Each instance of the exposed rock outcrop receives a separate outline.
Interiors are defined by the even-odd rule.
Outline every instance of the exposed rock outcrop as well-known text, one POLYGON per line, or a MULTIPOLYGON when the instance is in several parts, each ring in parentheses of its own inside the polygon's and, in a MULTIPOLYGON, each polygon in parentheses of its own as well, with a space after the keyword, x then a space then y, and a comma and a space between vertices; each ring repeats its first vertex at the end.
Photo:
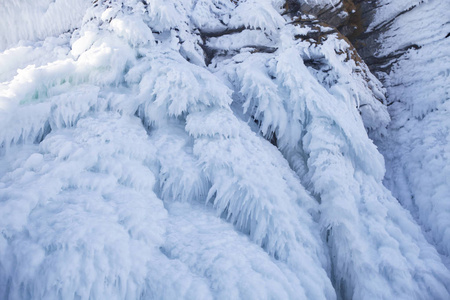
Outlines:
POLYGON ((312 15, 319 20, 333 27, 336 27, 343 35, 348 36, 356 35, 360 33, 362 29, 360 9, 358 10, 353 0, 316 1, 294 0, 289 0, 287 4, 288 11, 298 10, 305 14, 312 15))

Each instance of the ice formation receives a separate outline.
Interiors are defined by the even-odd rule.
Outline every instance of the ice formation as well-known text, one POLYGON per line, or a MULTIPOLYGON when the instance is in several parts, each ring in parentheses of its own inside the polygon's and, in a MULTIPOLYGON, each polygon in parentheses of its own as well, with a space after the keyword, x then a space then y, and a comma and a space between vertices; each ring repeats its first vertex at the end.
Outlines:
POLYGON ((450 165, 449 154, 450 124, 449 120, 450 90, 450 26, 448 14, 450 2, 430 0, 431 1, 412 1, 384 2, 382 8, 375 16, 370 30, 374 31, 384 26, 388 28, 378 38, 382 43, 376 55, 377 60, 385 61, 384 69, 379 67, 378 72, 388 90, 389 109, 394 121, 389 126, 387 136, 377 141, 387 160, 387 169, 386 184, 405 207, 407 207, 422 226, 430 240, 445 257, 450 256, 450 165))
POLYGON ((0 31, 0 298, 9 299, 446 299, 450 298, 450 273, 433 245, 427 241, 420 227, 383 185, 384 159, 368 136, 382 136, 389 121, 384 89, 346 39, 334 29, 319 22, 311 16, 285 13, 284 1, 154 0, 80 1, 43 1, 30 2, 12 1, 0 11, 0 21, 7 25, 0 31))

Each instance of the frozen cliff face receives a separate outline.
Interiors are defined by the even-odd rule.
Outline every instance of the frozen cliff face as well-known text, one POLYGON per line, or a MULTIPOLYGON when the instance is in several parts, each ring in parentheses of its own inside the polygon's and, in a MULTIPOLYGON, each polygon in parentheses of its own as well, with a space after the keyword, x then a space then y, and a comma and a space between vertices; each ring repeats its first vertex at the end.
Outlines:
MULTIPOLYGON (((0 31, 6 49, 0 55, 0 297, 7 299, 146 299, 150 298, 185 299, 445 299, 449 298, 450 274, 433 246, 429 244, 411 216, 383 186, 384 160, 366 133, 380 137, 389 121, 383 87, 338 30, 299 10, 286 11, 285 1, 228 1, 224 0, 148 1, 124 0, 90 2, 79 26, 67 26, 70 30, 61 34, 56 29, 28 35, 0 31)), ((22 12, 1 10, 7 20, 22 12)), ((45 8, 60 2, 38 2, 45 8)), ((37 9, 33 18, 39 19, 42 12, 37 9)), ((73 18, 82 10, 73 10, 73 18)))
POLYGON ((450 26, 449 19, 450 1, 376 1, 377 10, 369 12, 371 21, 367 30, 363 37, 361 46, 367 41, 371 45, 378 45, 375 52, 363 47, 361 52, 367 59, 387 89, 388 107, 392 119, 387 135, 377 142, 387 160, 387 172, 385 182, 404 206, 408 208, 421 225, 431 242, 435 244, 440 253, 447 257, 450 253, 450 135, 450 26))

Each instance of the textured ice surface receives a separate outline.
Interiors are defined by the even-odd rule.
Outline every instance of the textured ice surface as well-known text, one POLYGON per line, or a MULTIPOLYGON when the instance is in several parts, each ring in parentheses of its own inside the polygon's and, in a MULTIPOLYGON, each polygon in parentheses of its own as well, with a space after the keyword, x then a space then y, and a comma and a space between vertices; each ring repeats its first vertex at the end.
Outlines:
MULTIPOLYGON (((159 299, 339 299, 445 299, 449 297, 450 276, 434 247, 427 243, 419 227, 383 186, 384 161, 364 129, 379 135, 389 121, 382 87, 363 62, 351 61, 352 49, 338 34, 330 34, 321 44, 297 38, 317 29, 292 25, 290 18, 282 16, 280 1, 241 1, 236 4, 226 1, 148 1, 126 0, 122 1, 98 1, 87 9, 80 27, 59 35, 57 31, 41 31, 34 35, 9 37, 1 54, 0 82, 0 297, 8 299, 159 299)), ((2 10, 9 17, 20 12, 2 10)))
POLYGON ((86 9, 90 6, 91 1, 87 0, 26 0, 18 1, 0 0, 1 11, 0 26, 0 50, 4 50, 17 43, 24 40, 33 41, 41 40, 49 36, 57 35, 81 26, 83 17, 85 16, 86 9))
MULTIPOLYGON (((408 7, 416 4, 411 9, 395 18, 386 31, 379 38, 384 41, 377 56, 381 57, 394 53, 403 54, 394 61, 392 69, 388 74, 380 72, 388 91, 390 105, 389 108, 393 121, 389 126, 387 138, 378 142, 387 160, 388 171, 386 177, 386 184, 405 207, 409 209, 422 226, 427 235, 441 253, 448 257, 450 253, 450 157, 450 120, 450 39, 448 35, 450 28, 448 13, 450 6, 448 1, 429 1, 412 2, 408 7)), ((400 9, 405 9, 408 1, 399 1, 400 9)), ((379 12, 379 18, 388 18, 391 14, 379 12)), ((395 12, 390 2, 385 8, 390 12, 395 12)))

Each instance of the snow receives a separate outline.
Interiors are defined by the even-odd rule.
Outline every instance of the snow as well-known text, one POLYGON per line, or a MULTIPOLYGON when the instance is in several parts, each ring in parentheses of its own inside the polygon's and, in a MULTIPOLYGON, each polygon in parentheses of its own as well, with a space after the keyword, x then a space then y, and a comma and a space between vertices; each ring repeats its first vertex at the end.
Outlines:
POLYGON ((81 26, 83 17, 91 1, 85 0, 40 0, 36 1, 32 0, 20 1, 1 0, 0 5, 2 8, 2 12, 0 20, 0 50, 4 50, 24 40, 36 41, 41 40, 49 36, 56 36, 65 32, 81 26))
MULTIPOLYGON (((383 158, 365 131, 380 137, 389 121, 382 86, 363 62, 354 62, 351 46, 334 32, 318 43, 295 37, 314 33, 318 28, 302 28, 281 15, 280 1, 241 1, 236 4, 220 0, 152 1, 123 0, 110 3, 99 1, 82 13, 77 8, 67 20, 71 33, 45 27, 31 34, 8 37, 1 53, 0 96, 0 297, 11 299, 131 299, 144 298, 187 299, 375 299, 445 299, 449 297, 450 274, 434 247, 427 242, 419 226, 382 184, 385 169, 383 158), (79 19, 79 12, 83 21, 79 28, 71 20, 79 19)), ((10 19, 19 13, 20 8, 0 12, 10 19)), ((45 20, 32 6, 23 13, 45 20)), ((38 2, 46 9, 63 2, 46 3, 38 2)))
POLYGON ((386 41, 377 55, 381 58, 389 53, 398 53, 403 54, 393 63, 392 70, 388 73, 380 72, 388 91, 390 106, 390 113, 393 117, 385 140, 378 141, 380 148, 387 159, 387 172, 385 182, 402 204, 409 209, 440 253, 447 257, 450 253, 450 237, 448 233, 450 216, 449 199, 450 194, 449 185, 449 132, 450 68, 450 40, 444 36, 450 31, 447 12, 450 8, 450 3, 438 1, 421 1, 412 9, 398 16, 392 23, 389 29, 379 38, 386 41))
MULTIPOLYGON (((411 218, 379 183, 383 177, 384 171, 382 158, 368 138, 361 119, 357 113, 355 100, 332 87, 329 92, 304 64, 295 48, 303 44, 293 44, 292 39, 282 39, 281 50, 275 53, 278 57, 270 62, 274 55, 258 54, 253 58, 244 58, 242 54, 222 64, 232 66, 230 71, 238 74, 227 76, 232 78, 237 75, 238 90, 244 97, 244 110, 253 105, 255 112, 251 115, 262 119, 261 130, 263 134, 276 134, 278 145, 300 177, 312 187, 312 192, 321 198, 319 226, 326 233, 333 264, 335 284, 343 298, 389 298, 395 296, 407 299, 426 290, 437 298, 445 294, 445 280, 440 283, 427 282, 427 276, 423 276, 423 268, 429 263, 421 263, 420 253, 407 250, 418 246, 424 251, 433 251, 411 218), (355 273, 364 268, 371 280, 367 281, 355 273), (388 281, 396 283, 389 288, 380 289, 379 286, 389 286, 388 281), (245 72, 250 64, 252 72, 245 72), (431 285, 435 285, 434 290, 427 289, 431 285), (380 256, 386 258, 379 260, 373 259, 380 256), (398 244, 405 246, 399 250, 398 244)), ((445 268, 438 271, 445 277, 445 268)), ((363 89, 360 84, 356 91, 363 89)), ((223 69, 220 63, 216 68, 223 69)), ((389 121, 384 113, 385 122, 389 121)))
POLYGON ((281 15, 277 13, 276 9, 272 5, 271 0, 246 0, 239 3, 239 4, 233 12, 233 14, 228 24, 232 28, 236 28, 243 27, 253 29, 260 29, 266 32, 276 32, 285 22, 281 15))
MULTIPOLYGON (((430 0, 401 0, 397 1, 379 0, 377 4, 377 9, 376 9, 374 18, 371 23, 367 29, 367 31, 371 31, 378 27, 384 26, 406 11, 413 9, 422 3, 426 3, 430 0)), ((421 29, 424 27, 420 27, 421 29)))

